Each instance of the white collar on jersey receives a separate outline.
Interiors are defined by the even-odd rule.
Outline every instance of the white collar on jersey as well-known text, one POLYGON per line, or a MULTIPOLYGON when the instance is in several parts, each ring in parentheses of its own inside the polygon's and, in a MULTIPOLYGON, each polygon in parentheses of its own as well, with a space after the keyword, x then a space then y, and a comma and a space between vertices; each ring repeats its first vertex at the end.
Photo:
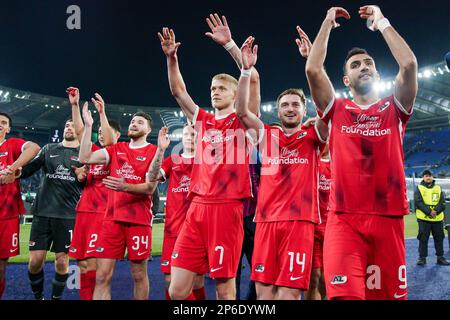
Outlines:
POLYGON ((361 109, 366 110, 370 108, 372 106, 380 102, 381 100, 382 99, 378 99, 378 100, 371 104, 367 105, 361 105, 357 104, 353 99, 352 102, 361 109))
POLYGON ((182 152, 181 157, 188 159, 194 158, 194 154, 190 155, 185 155, 187 154, 183 153, 182 152))
POLYGON ((232 112, 228 114, 219 116, 215 116, 216 121, 217 120, 221 120, 226 118, 231 114, 232 114, 232 112))
POLYGON ((131 142, 130 140, 129 144, 129 148, 132 149, 138 149, 143 148, 149 145, 151 143, 146 143, 142 145, 138 146, 134 145, 132 140, 131 142))

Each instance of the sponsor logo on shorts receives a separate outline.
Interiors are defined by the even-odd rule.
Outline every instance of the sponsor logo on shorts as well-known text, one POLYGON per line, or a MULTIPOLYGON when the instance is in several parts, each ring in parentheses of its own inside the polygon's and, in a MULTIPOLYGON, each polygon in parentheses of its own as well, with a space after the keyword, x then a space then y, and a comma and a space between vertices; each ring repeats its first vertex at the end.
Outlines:
POLYGON ((77 156, 72 156, 69 158, 73 161, 77 161, 78 163, 79 159, 77 156))
POLYGON ((296 139, 300 139, 306 136, 307 134, 307 132, 303 132, 299 134, 296 139))
POLYGON ((139 161, 145 161, 146 159, 146 157, 140 156, 139 155, 136 159, 139 161))
POLYGON ((91 253, 98 250, 95 249, 93 250, 87 250, 86 253, 87 254, 91 253))
POLYGON ((69 252, 73 253, 77 252, 77 249, 72 247, 72 248, 69 249, 69 252))
POLYGON ((70 248, 70 243, 69 245, 65 245, 66 250, 67 249, 70 248))
POLYGON ((295 281, 300 279, 304 277, 302 276, 297 277, 291 276, 290 279, 291 281, 295 281))
POLYGON ((394 295, 394 299, 399 299, 406 296, 407 294, 408 293, 400 294, 395 293, 394 295))
POLYGON ((347 276, 343 275, 335 275, 332 280, 331 283, 331 284, 335 285, 344 284, 347 282, 347 276))
POLYGON ((95 251, 100 253, 104 251, 104 248, 103 247, 99 247, 96 249, 97 250, 95 251))
POLYGON ((36 244, 34 241, 29 241, 29 247, 34 247, 36 244))
POLYGON ((171 257, 173 258, 171 259, 175 259, 178 258, 178 253, 173 253, 171 257))
POLYGON ((8 152, 0 152, 0 157, 3 157, 8 155, 8 152))
POLYGON ((51 158, 59 157, 59 155, 50 155, 50 159, 51 158))
POLYGON ((164 260, 161 264, 163 266, 168 266, 169 265, 169 261, 168 260, 164 260))
POLYGON ((217 268, 211 268, 210 271, 212 273, 220 270, 224 267, 221 267, 217 268))
POLYGON ((255 268, 255 272, 260 272, 260 273, 264 272, 265 268, 264 269, 264 265, 260 264, 258 265, 256 265, 255 268))
POLYGON ((148 252, 139 252, 138 251, 137 256, 141 256, 147 253, 148 252))
POLYGON ((10 249, 10 253, 12 253, 18 250, 18 248, 14 248, 16 249, 10 249))

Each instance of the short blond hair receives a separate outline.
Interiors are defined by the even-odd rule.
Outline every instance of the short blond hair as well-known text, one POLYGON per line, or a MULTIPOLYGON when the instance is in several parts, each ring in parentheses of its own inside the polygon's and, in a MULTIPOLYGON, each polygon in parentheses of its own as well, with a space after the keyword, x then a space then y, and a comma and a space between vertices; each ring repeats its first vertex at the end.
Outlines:
POLYGON ((228 74, 222 73, 220 74, 218 74, 213 77, 212 80, 220 80, 225 81, 231 84, 237 92, 238 82, 238 80, 232 76, 228 74))
POLYGON ((279 107, 279 103, 282 97, 286 95, 296 95, 300 97, 301 101, 306 108, 306 97, 302 89, 292 88, 291 88, 284 91, 278 96, 277 101, 277 107, 279 107))

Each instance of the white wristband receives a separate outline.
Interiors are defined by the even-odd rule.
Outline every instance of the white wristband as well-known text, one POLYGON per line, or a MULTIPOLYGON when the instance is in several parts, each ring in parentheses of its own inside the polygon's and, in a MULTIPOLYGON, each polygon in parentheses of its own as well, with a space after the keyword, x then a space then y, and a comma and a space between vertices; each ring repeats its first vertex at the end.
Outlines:
POLYGON ((241 72, 241 77, 250 77, 251 75, 252 69, 242 69, 241 72))
POLYGON ((376 24, 377 24, 377 27, 380 32, 383 33, 385 29, 391 25, 388 19, 387 18, 383 18, 383 19, 378 20, 376 24))
POLYGON ((232 40, 231 40, 223 46, 227 51, 229 51, 236 45, 234 41, 232 40))

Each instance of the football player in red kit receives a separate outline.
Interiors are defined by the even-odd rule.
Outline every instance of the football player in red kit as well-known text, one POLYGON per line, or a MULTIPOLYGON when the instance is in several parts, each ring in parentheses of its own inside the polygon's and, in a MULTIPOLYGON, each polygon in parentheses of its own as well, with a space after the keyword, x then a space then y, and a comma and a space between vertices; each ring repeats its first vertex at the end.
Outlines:
POLYGON ((111 282, 116 261, 123 258, 126 247, 134 283, 134 299, 144 300, 148 299, 149 289, 149 283, 147 269, 147 261, 150 256, 151 244, 151 227, 152 223, 151 206, 151 196, 156 186, 156 180, 161 164, 165 150, 169 144, 166 127, 160 130, 157 147, 146 142, 147 135, 151 132, 152 120, 148 114, 141 112, 134 114, 128 129, 129 142, 120 142, 92 153, 90 140, 93 120, 86 106, 83 110, 83 115, 85 126, 80 152, 80 162, 88 164, 100 164, 109 165, 111 175, 102 181, 109 188, 108 201, 98 245, 96 250, 97 264, 96 285, 93 298, 97 300, 111 299, 111 282), (148 191, 144 194, 115 188, 115 184, 120 181, 132 185, 139 184, 144 186, 148 191))
POLYGON ((302 120, 306 113, 306 99, 301 89, 288 89, 281 93, 277 99, 278 113, 281 123, 282 129, 266 125, 257 117, 248 111, 249 89, 249 77, 257 59, 257 46, 253 46, 254 37, 249 37, 241 48, 242 53, 243 67, 239 81, 236 113, 254 142, 259 145, 262 161, 261 178, 255 220, 256 224, 255 245, 252 262, 253 267, 251 279, 256 281, 256 290, 258 299, 286 299, 299 300, 302 292, 309 288, 314 239, 314 225, 320 222, 317 185, 318 181, 317 171, 320 151, 324 146, 327 135, 327 128, 322 126, 319 133, 319 123, 306 129, 302 129, 302 120))
POLYGON ((20 180, 16 179, 16 172, 36 156, 40 149, 38 145, 32 142, 17 138, 6 138, 6 135, 11 132, 12 122, 11 118, 7 113, 0 112, 0 300, 6 287, 6 279, 5 275, 7 263, 9 258, 20 254, 19 229, 19 216, 25 213, 21 195, 20 180))
POLYGON ((380 78, 373 58, 363 49, 355 48, 350 51, 345 60, 343 81, 352 93, 353 99, 335 99, 335 91, 324 69, 329 36, 332 30, 339 26, 335 19, 342 17, 348 19, 351 15, 344 9, 337 6, 329 9, 311 49, 306 66, 306 72, 312 96, 320 115, 330 128, 330 138, 329 142, 332 180, 330 196, 330 210, 324 239, 324 266, 327 296, 332 299, 406 299, 407 291, 403 216, 409 213, 406 194, 402 143, 407 122, 411 115, 417 91, 417 60, 405 41, 391 25, 377 6, 364 6, 359 9, 360 18, 367 19, 370 30, 379 30, 399 66, 392 96, 380 97, 374 85, 380 78))

